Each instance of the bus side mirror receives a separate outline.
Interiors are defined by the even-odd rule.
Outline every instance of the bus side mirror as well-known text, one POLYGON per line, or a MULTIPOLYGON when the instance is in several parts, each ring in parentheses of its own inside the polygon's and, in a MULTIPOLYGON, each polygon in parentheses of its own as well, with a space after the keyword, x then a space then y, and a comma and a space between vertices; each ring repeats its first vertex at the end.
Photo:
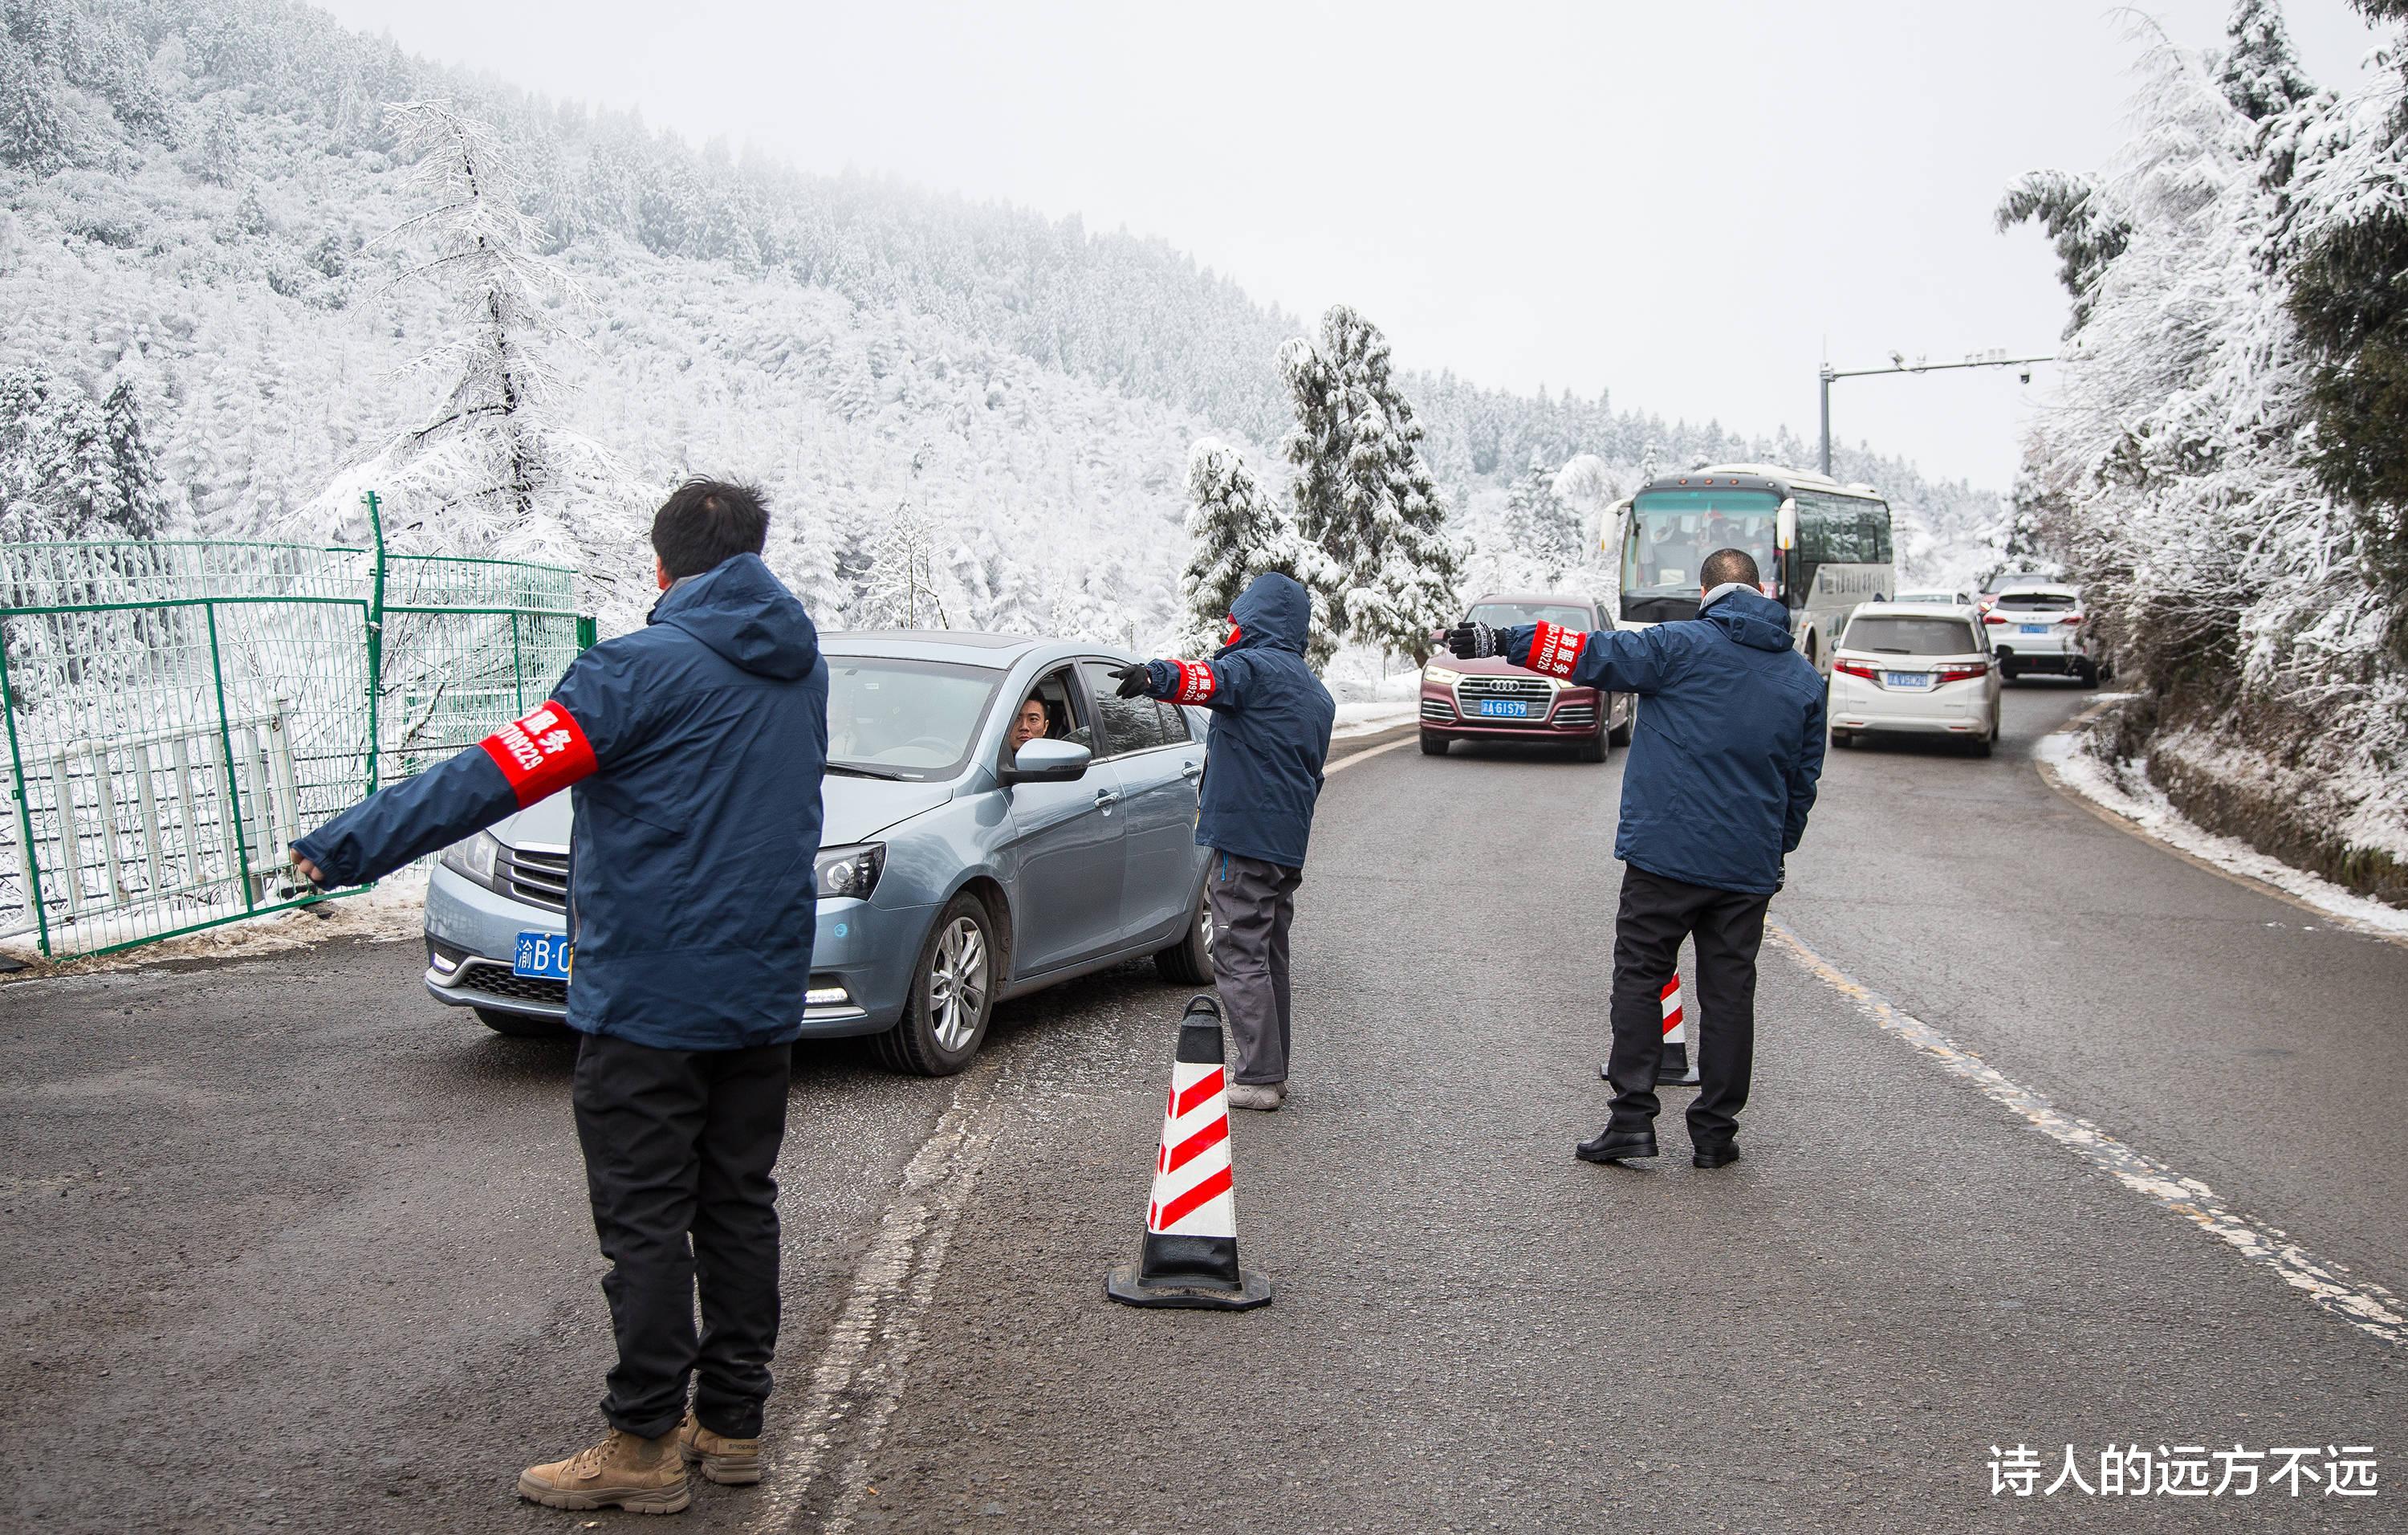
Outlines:
POLYGON ((1776 546, 1784 552, 1797 547, 1798 523, 1798 507, 1794 498, 1787 498, 1781 503, 1776 515, 1776 546))

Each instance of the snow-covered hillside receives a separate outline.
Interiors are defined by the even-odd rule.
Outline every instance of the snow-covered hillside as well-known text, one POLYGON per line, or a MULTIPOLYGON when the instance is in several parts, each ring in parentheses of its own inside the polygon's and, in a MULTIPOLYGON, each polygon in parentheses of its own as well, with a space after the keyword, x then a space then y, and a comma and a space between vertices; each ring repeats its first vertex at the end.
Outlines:
MULTIPOLYGON (((408 222, 430 209, 395 137, 394 103, 438 100, 486 124, 519 168, 540 256, 568 280, 542 318, 560 335, 548 360, 565 385, 546 409, 563 452, 534 518, 476 538, 480 546, 576 562, 609 628, 635 622, 645 602, 642 521, 667 483, 691 471, 755 478, 781 511, 772 560, 833 623, 895 623, 896 561, 918 558, 945 624, 1072 631, 1150 647, 1179 629, 1185 452, 1203 435, 1228 438, 1275 489, 1286 408, 1273 353, 1303 327, 1162 244, 858 178, 822 178, 651 132, 632 116, 545 102, 411 58, 288 0, 17 0, 0 35, 1 369, 54 404, 129 389, 163 469, 171 527, 207 534, 351 538, 357 492, 377 481, 401 541, 456 548, 468 535, 380 456, 437 407, 460 323, 439 278, 408 276, 425 252, 408 222)), ((1627 490, 1649 456, 1668 467, 1719 458, 1804 459, 1806 445, 1616 410, 1609 401, 1482 391, 1444 374, 1402 377, 1428 430, 1427 457, 1479 570, 1499 575, 1519 561, 1509 484, 1590 454, 1586 497, 1627 490)), ((1842 452, 1841 475, 1880 483, 1928 536, 1901 536, 1932 569, 1982 547, 1997 498, 1858 451, 1842 452)))

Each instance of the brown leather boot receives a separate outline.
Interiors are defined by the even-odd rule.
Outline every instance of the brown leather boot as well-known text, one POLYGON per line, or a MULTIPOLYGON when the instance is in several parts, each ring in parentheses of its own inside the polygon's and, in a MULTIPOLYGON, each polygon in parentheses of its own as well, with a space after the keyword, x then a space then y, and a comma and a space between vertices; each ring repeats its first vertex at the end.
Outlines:
POLYGON ((684 1462, 699 1467, 702 1476, 717 1485, 734 1485, 757 1484, 762 1478, 758 1439, 732 1439, 707 1429, 690 1411, 676 1436, 684 1462))
POLYGON ((688 1476, 676 1432, 647 1440, 612 1427, 601 1442, 565 1460, 530 1467, 522 1473, 516 1489, 520 1497, 558 1510, 585 1511, 614 1506, 639 1513, 676 1513, 690 1504, 688 1476))

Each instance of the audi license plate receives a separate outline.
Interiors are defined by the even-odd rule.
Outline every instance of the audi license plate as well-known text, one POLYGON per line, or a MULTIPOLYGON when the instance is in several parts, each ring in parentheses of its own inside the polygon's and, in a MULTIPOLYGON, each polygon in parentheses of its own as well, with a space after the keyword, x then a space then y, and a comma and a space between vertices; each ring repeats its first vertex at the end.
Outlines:
POLYGON ((2050 628, 2048 624, 2026 624, 2019 625, 2019 632, 2028 635, 2037 635, 2048 633, 2050 628))
POLYGON ((1894 671, 1884 674, 1886 685, 1894 689, 1926 689, 1931 685, 1931 675, 1927 672, 1899 672, 1894 671))
POLYGON ((1479 703, 1479 713, 1484 716, 1493 717, 1529 718, 1529 704, 1521 700, 1495 699, 1481 699, 1479 703))
POLYGON ((523 930, 517 936, 512 968, 514 975, 566 981, 570 978, 573 946, 565 934, 523 930))

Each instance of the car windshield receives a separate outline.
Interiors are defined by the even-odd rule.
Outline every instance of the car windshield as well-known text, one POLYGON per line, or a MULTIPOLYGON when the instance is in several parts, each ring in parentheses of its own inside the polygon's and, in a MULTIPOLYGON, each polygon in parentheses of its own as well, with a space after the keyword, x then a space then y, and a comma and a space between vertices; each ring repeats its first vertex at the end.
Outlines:
POLYGON ((1469 614, 1469 621, 1500 628, 1544 622, 1565 627, 1586 631, 1594 626, 1595 615, 1586 605, 1543 603, 1484 602, 1473 606, 1469 614))
POLYGON ((998 670, 942 662, 880 657, 829 656, 830 686, 827 710, 830 768, 907 780, 946 779, 955 775, 967 760, 1005 673, 998 670))
POLYGON ((1841 648, 1860 653, 1926 656, 1977 654, 1979 648, 1970 624, 1955 619, 1866 614, 1856 617, 1847 627, 1841 648))
POLYGON ((2062 592, 2025 591, 2001 594, 1996 600, 1996 607, 2002 609, 2031 610, 2069 610, 2078 607, 2079 599, 2075 595, 2062 592))

